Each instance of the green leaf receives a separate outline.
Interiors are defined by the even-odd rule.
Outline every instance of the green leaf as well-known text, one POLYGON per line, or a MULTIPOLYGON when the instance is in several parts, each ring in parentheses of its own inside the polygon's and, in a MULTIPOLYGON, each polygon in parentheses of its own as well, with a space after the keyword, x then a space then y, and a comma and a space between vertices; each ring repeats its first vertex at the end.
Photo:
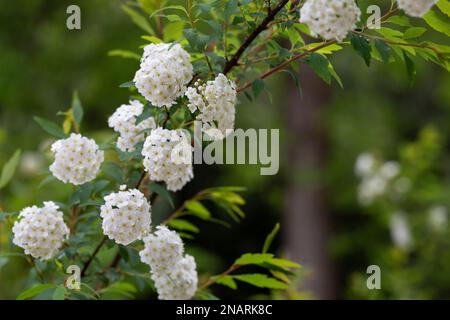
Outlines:
POLYGON ((75 121, 78 125, 80 125, 82 121, 84 113, 83 108, 78 96, 77 92, 74 92, 72 100, 72 107, 71 105, 73 117, 75 121))
POLYGON ((20 294, 19 295, 16 299, 19 300, 25 300, 33 297, 44 291, 55 287, 55 285, 51 284, 40 284, 26 290, 20 294))
POLYGON ((224 11, 224 16, 225 20, 229 20, 229 19, 233 14, 238 12, 238 4, 239 4, 238 0, 228 0, 227 2, 226 0, 226 5, 224 11))
POLYGON ((195 200, 188 200, 186 204, 186 208, 189 212, 191 214, 200 218, 204 220, 206 220, 210 219, 211 215, 211 214, 207 208, 202 205, 199 201, 195 200))
POLYGON ((146 17, 142 15, 137 11, 133 9, 126 5, 122 5, 122 9, 126 14, 130 16, 133 22, 138 26, 145 31, 150 34, 154 34, 154 32, 149 22, 146 17))
POLYGON ((265 262, 273 258, 273 254, 261 253, 251 254, 253 253, 248 253, 244 254, 234 262, 234 264, 239 265, 260 264, 265 262))
POLYGON ((108 52, 108 56, 117 56, 119 57, 132 59, 140 61, 141 57, 138 54, 128 50, 114 49, 116 50, 111 50, 108 52))
POLYGON ((353 47, 357 52, 364 60, 367 66, 370 66, 371 58, 371 50, 370 41, 366 38, 363 36, 350 33, 350 35, 351 43, 353 47))
POLYGON ((169 226, 175 229, 183 231, 189 231, 194 233, 198 233, 200 231, 199 228, 190 222, 186 220, 182 219, 174 219, 169 222, 169 226))
POLYGON ((440 10, 442 12, 448 16, 450 17, 450 2, 447 0, 440 0, 437 4, 437 6, 440 10))
POLYGON ((102 296, 107 294, 116 296, 130 298, 134 298, 134 293, 138 292, 137 291, 136 287, 132 284, 127 282, 116 282, 105 288, 99 291, 99 293, 103 295, 102 296))
POLYGON ((448 36, 450 36, 450 23, 447 21, 436 12, 432 10, 431 9, 428 13, 423 16, 423 18, 428 25, 437 31, 442 33, 448 36))
POLYGON ((20 150, 16 150, 12 157, 9 159, 3 167, 2 172, 0 178, 0 189, 1 189, 7 185, 13 177, 20 160, 21 150, 19 149, 20 150))
POLYGON ((410 83, 411 87, 414 84, 416 76, 416 70, 414 62, 411 59, 405 51, 403 51, 403 55, 405 62, 406 67, 408 76, 410 83))
POLYGON ((226 275, 227 276, 219 277, 215 280, 215 283, 225 286, 226 286, 234 290, 237 289, 237 285, 232 276, 226 275))
POLYGON ((420 37, 421 35, 427 31, 425 28, 419 27, 411 27, 404 32, 403 39, 412 39, 420 37))
POLYGON ((383 40, 377 39, 376 39, 374 43, 375 43, 375 46, 381 57, 384 63, 389 63, 391 53, 391 49, 383 40))
POLYGON ((258 97, 262 91, 263 91, 265 86, 265 82, 261 79, 257 79, 252 83, 252 87, 253 93, 256 99, 258 97))
POLYGON ((54 291, 52 297, 53 300, 63 300, 65 299, 66 289, 63 285, 59 285, 54 291))
POLYGON ((135 86, 134 82, 133 81, 130 81, 123 83, 118 87, 123 88, 129 88, 135 86))
POLYGON ((309 65, 316 73, 319 77, 327 83, 330 84, 331 82, 331 75, 328 68, 329 61, 326 57, 320 54, 316 53, 312 53, 306 60, 306 61, 309 65))
POLYGON ((280 229, 280 224, 278 223, 276 223, 274 227, 270 233, 267 236, 264 242, 262 251, 263 253, 267 253, 275 237, 276 236, 280 229))
POLYGON ((62 139, 67 138, 67 136, 64 132, 62 128, 53 122, 43 119, 39 117, 33 117, 34 121, 37 122, 40 127, 45 131, 51 135, 58 138, 62 139))
POLYGON ((156 193, 167 201, 169 202, 169 203, 173 210, 175 207, 171 194, 161 185, 157 183, 152 182, 149 186, 150 191, 151 191, 156 193))
POLYGON ((234 275, 233 278, 260 288, 279 289, 287 289, 288 285, 282 282, 277 280, 273 278, 266 276, 268 275, 255 273, 256 274, 250 274, 234 275))

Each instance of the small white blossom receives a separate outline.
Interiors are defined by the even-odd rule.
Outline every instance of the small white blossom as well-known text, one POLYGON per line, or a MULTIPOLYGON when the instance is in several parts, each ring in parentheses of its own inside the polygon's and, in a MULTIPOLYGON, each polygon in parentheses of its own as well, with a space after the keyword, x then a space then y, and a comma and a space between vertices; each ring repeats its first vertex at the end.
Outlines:
POLYGON ((392 215, 389 223, 392 241, 393 241, 394 245, 403 250, 408 250, 413 245, 413 241, 408 221, 405 213, 401 212, 397 212, 392 215))
POLYGON ((369 153, 363 153, 358 156, 358 157, 356 161, 355 168, 355 172, 357 176, 362 177, 370 174, 374 168, 375 166, 375 159, 373 155, 369 153))
POLYGON ((158 226, 157 230, 154 234, 150 234, 143 239, 144 245, 144 249, 139 252, 142 262, 148 264, 153 271, 166 272, 182 258, 184 250, 184 246, 182 240, 178 234, 164 226, 158 226))
POLYGON ((141 115, 144 109, 144 105, 140 102, 136 100, 132 100, 128 105, 124 104, 119 107, 108 120, 108 125, 116 131, 120 135, 117 141, 117 146, 121 151, 128 152, 134 151, 137 143, 144 141, 145 137, 144 130, 153 129, 157 126, 156 125, 153 117, 148 118, 137 124, 137 117, 141 115))
POLYGON ((143 147, 142 154, 144 157, 144 166, 149 175, 150 180, 155 181, 163 181, 167 184, 167 189, 171 191, 179 191, 188 182, 193 178, 192 152, 193 148, 183 132, 179 130, 171 130, 160 128, 155 128, 146 139, 143 147))
POLYGON ((26 254, 42 260, 47 260, 53 257, 57 254, 63 243, 69 234, 69 230, 63 219, 63 214, 55 203, 51 202, 44 202, 44 206, 40 208, 36 206, 28 207, 22 210, 19 215, 19 220, 15 222, 12 230, 14 234, 13 243, 18 246, 24 249, 26 254))
POLYGON ((434 231, 441 232, 445 231, 448 225, 448 211, 446 207, 442 206, 434 206, 429 210, 428 215, 428 223, 429 225, 434 231))
POLYGON ((190 55, 178 44, 164 43, 147 45, 144 49, 144 53, 140 65, 140 69, 135 73, 134 82, 137 89, 153 106, 160 107, 170 107, 174 104, 176 99, 184 94, 187 85, 191 80, 193 76, 193 67, 190 61, 190 55))
POLYGON ((435 4, 439 1, 437 0, 397 0, 398 4, 398 7, 404 11, 407 15, 414 17, 421 17, 425 15, 433 6, 435 4))
POLYGON ((137 240, 141 239, 149 233, 151 222, 151 207, 143 193, 136 189, 132 189, 127 191, 120 191, 116 193, 112 193, 104 197, 105 204, 101 206, 101 210, 100 215, 103 219, 102 227, 105 235, 119 244, 127 245, 137 240))
POLYGON ((219 74, 214 80, 202 85, 198 82, 195 83, 195 87, 191 87, 185 92, 189 100, 189 109, 193 112, 198 109, 200 113, 197 118, 204 123, 203 128, 207 130, 210 128, 218 128, 224 137, 227 133, 227 129, 234 129, 235 117, 235 109, 237 92, 235 83, 222 74, 219 74))
POLYGON ((152 271, 151 277, 155 284, 158 294, 158 298, 161 300, 186 300, 190 299, 194 296, 197 289, 198 279, 195 260, 192 256, 187 255, 173 265, 167 273, 156 272, 152 271))
POLYGON ((79 134, 74 134, 72 133, 69 138, 56 141, 51 147, 51 149, 54 154, 55 159, 53 163, 50 167, 50 170, 55 177, 65 183, 71 183, 75 185, 80 185, 95 179, 102 163, 104 159, 104 152, 100 150, 94 140, 84 137, 79 134))
POLYGON ((356 28, 356 23, 360 20, 361 12, 354 0, 307 0, 300 10, 300 22, 306 24, 309 28, 313 36, 320 36, 328 40, 336 39, 337 41, 341 42, 352 29, 356 28))

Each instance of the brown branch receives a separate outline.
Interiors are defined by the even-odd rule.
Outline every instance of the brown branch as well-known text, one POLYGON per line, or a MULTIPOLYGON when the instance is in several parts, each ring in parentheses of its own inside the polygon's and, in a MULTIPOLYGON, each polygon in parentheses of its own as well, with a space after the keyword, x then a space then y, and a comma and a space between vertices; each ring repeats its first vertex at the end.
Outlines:
POLYGON ((84 277, 87 270, 95 257, 101 248, 105 243, 107 239, 107 236, 104 236, 100 243, 97 246, 92 254, 86 262, 81 272, 81 277, 84 277))
POLYGON ((261 23, 246 39, 229 61, 225 65, 223 72, 225 75, 230 72, 232 68, 238 65, 239 60, 242 55, 251 44, 255 40, 259 34, 265 30, 270 22, 274 19, 279 12, 290 0, 281 0, 278 4, 267 16, 261 23))
POLYGON ((203 285, 199 286, 198 290, 203 290, 217 282, 217 280, 218 280, 228 275, 241 267, 241 265, 233 264, 225 271, 219 275, 218 276, 210 277, 203 285))

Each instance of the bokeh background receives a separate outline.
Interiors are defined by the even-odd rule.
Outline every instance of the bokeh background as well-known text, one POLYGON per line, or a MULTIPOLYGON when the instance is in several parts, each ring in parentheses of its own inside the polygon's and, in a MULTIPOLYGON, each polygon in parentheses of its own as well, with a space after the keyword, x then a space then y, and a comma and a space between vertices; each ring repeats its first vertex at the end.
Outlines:
MULTIPOLYGON (((450 298, 450 230, 447 224, 447 210, 450 206, 449 171, 450 76, 445 70, 418 60, 416 82, 411 85, 404 65, 395 62, 386 66, 376 62, 369 70, 352 50, 344 50, 331 58, 345 85, 342 90, 336 83, 327 86, 306 67, 300 70, 301 94, 286 73, 275 75, 269 82, 273 101, 265 94, 251 104, 243 95, 237 108, 237 128, 279 128, 281 133, 280 172, 274 176, 260 176, 258 166, 195 166, 195 180, 174 197, 179 204, 198 190, 212 186, 238 185, 247 187, 245 211, 248 217, 230 229, 210 224, 200 225, 201 233, 189 243, 190 250, 195 253, 201 271, 220 272, 242 253, 259 251, 265 238, 277 221, 281 221, 281 232, 275 241, 276 252, 302 264, 291 291, 257 296, 252 288, 242 285, 238 293, 226 288, 216 291, 223 298, 262 298, 270 295, 275 298, 450 298), (398 200, 387 192, 368 206, 358 202, 359 178, 355 175, 354 167, 357 156, 365 152, 372 152, 379 161, 398 160, 403 175, 410 181, 407 193, 398 200), (368 290, 366 268, 370 265, 379 265, 382 272, 382 290, 368 290), (392 224, 392 216, 401 211, 407 225, 392 224), (398 242, 398 233, 409 236, 409 243, 405 246, 398 242), (437 208, 441 211, 439 215, 430 213, 437 208)), ((14 211, 49 199, 65 201, 72 190, 55 181, 39 187, 48 172, 48 147, 51 141, 32 119, 34 115, 58 121, 57 112, 69 109, 73 90, 78 91, 86 113, 82 131, 101 142, 108 135, 107 118, 121 104, 128 100, 129 92, 117 86, 133 78, 138 61, 107 56, 109 51, 119 48, 139 52, 141 32, 120 8, 121 1, 80 1, 18 0, 3 2, 0 12, 0 168, 18 147, 24 152, 17 173, 7 188, 0 190, 0 207, 6 211, 14 211), (74 2, 82 7, 82 30, 69 31, 66 27, 66 7, 74 2)), ((28 284, 31 269, 24 259, 0 257, 0 299, 15 298, 28 284)), ((0 252, 20 251, 11 245, 10 233, 0 221, 0 252)), ((441 43, 448 44, 448 40, 434 35, 441 43)))

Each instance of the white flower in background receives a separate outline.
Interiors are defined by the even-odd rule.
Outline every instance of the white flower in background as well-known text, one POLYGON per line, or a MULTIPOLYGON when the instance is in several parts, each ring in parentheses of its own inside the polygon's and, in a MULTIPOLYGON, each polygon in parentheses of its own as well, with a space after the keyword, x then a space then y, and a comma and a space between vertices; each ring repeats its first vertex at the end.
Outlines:
POLYGON ((41 170, 42 170, 45 165, 44 157, 40 154, 41 153, 31 151, 27 151, 22 154, 20 162, 20 166, 19 168, 21 172, 27 175, 31 175, 35 174, 41 170))
POLYGON ((100 150, 94 140, 84 137, 79 134, 74 134, 72 133, 69 138, 56 141, 51 147, 51 149, 54 154, 55 159, 53 163, 50 167, 50 170, 55 177, 65 183, 71 183, 75 185, 80 185, 95 179, 102 163, 104 159, 104 152, 100 150))
POLYGON ((372 204, 374 200, 386 194, 391 187, 400 194, 406 192, 408 187, 405 180, 401 181, 403 177, 398 178, 400 171, 400 167, 398 163, 394 161, 391 161, 383 163, 377 163, 376 159, 371 153, 362 153, 357 159, 355 164, 354 173, 362 179, 358 188, 358 199, 360 203, 366 206, 372 204))
POLYGON ((190 299, 194 296, 197 289, 198 279, 195 260, 192 256, 187 255, 174 265, 173 265, 169 272, 167 273, 152 272, 151 277, 155 284, 155 287, 158 293, 158 298, 161 300, 186 300, 190 299))
POLYGON ((182 258, 184 250, 183 242, 179 235, 174 231, 170 230, 164 226, 158 226, 157 230, 154 234, 150 234, 143 239, 144 245, 144 249, 139 252, 142 262, 148 264, 154 272, 158 271, 160 273, 167 272, 170 268, 178 263, 182 258))
POLYGON ((369 153, 363 153, 358 156, 358 157, 356 161, 355 168, 355 174, 360 177, 363 177, 370 174, 373 170, 375 167, 375 159, 373 155, 369 153))
POLYGON ((448 211, 446 207, 442 206, 434 206, 429 210, 428 215, 428 223, 429 225, 434 231, 441 232, 445 231, 448 225, 448 211))
POLYGON ((163 181, 167 184, 167 189, 174 192, 180 190, 189 181, 193 178, 192 153, 193 149, 190 142, 181 130, 169 130, 161 128, 155 128, 146 139, 143 147, 142 154, 144 157, 144 166, 149 175, 150 180, 155 181, 163 181))
POLYGON ((389 224, 390 228, 391 238, 395 246, 403 250, 407 250, 413 245, 413 241, 408 221, 405 213, 401 212, 397 212, 391 216, 389 224))
POLYGON ((153 129, 157 126, 153 117, 148 118, 137 124, 137 117, 141 115, 144 109, 144 105, 140 102, 136 100, 131 100, 128 105, 124 104, 119 107, 108 120, 108 125, 120 135, 117 141, 117 146, 121 151, 128 152, 134 151, 137 143, 144 141, 145 137, 144 130, 153 129))
POLYGON ((69 234, 69 230, 63 219, 63 214, 55 203, 51 202, 45 202, 42 208, 35 206, 24 208, 19 215, 19 220, 15 222, 12 230, 14 234, 13 243, 18 246, 24 249, 26 254, 42 260, 47 260, 55 256, 69 234))
POLYGON ((119 244, 127 245, 137 240, 141 239, 149 233, 151 222, 151 207, 143 193, 136 189, 132 189, 127 191, 123 191, 127 186, 121 186, 121 191, 116 193, 112 193, 104 197, 105 203, 100 209, 100 215, 103 219, 102 227, 105 235, 119 244))
POLYGON ((356 28, 356 23, 360 20, 361 12, 354 0, 307 0, 306 2, 300 10, 300 22, 306 24, 309 28, 313 36, 320 36, 328 40, 335 39, 340 42, 344 40, 348 32, 356 28))
POLYGON ((398 4, 398 7, 404 11, 407 15, 414 17, 421 17, 427 13, 433 6, 435 4, 439 1, 437 0, 397 0, 398 4))
POLYGON ((174 104, 176 99, 184 94, 187 85, 191 80, 193 76, 193 67, 190 61, 190 55, 178 44, 164 43, 147 45, 144 49, 144 53, 140 65, 140 69, 135 73, 134 82, 137 89, 153 106, 160 107, 170 107, 174 104))
MULTIPOLYGON (((201 85, 198 81, 185 92, 189 100, 189 108, 193 113, 198 109, 200 113, 197 118, 204 123, 203 129, 215 128, 219 129, 223 136, 226 136, 227 129, 234 129, 235 117, 235 109, 237 93, 235 83, 222 74, 219 74, 213 81, 209 81, 205 84, 201 85)), ((217 135, 214 135, 217 139, 217 135)))

